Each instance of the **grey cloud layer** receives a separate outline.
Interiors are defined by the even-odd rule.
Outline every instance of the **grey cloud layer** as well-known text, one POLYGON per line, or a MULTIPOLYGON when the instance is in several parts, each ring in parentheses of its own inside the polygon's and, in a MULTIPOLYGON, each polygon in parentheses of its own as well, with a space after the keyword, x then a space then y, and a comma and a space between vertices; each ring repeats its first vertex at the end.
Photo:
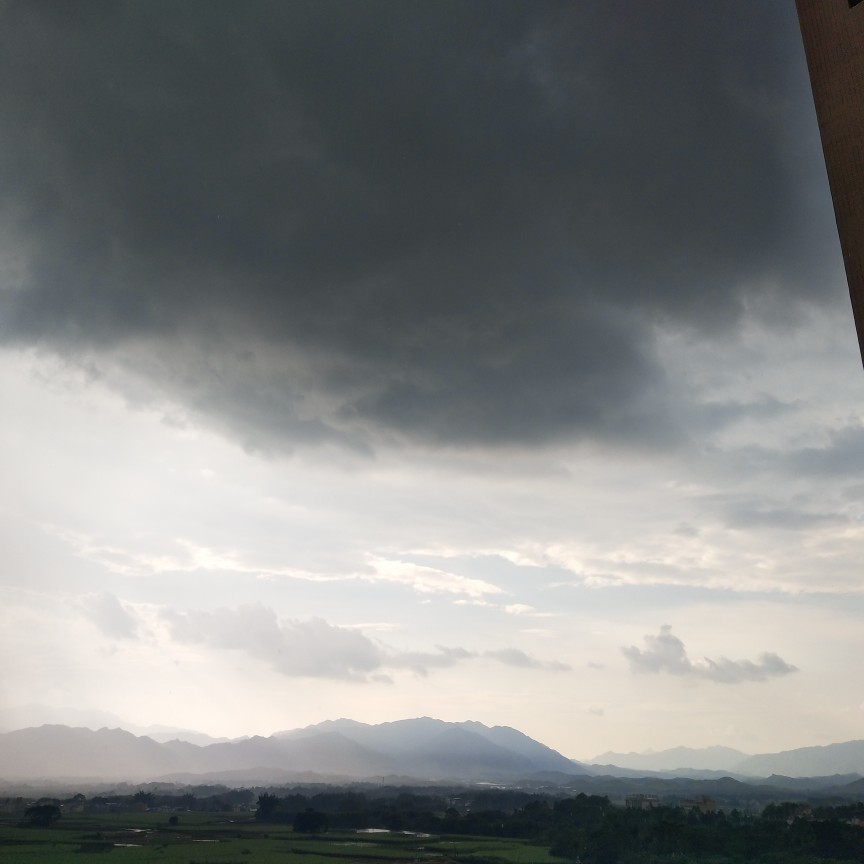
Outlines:
POLYGON ((674 675, 706 679, 720 683, 737 683, 745 681, 765 681, 770 678, 784 676, 797 671, 796 667, 788 663, 776 654, 767 652, 760 655, 758 662, 747 660, 732 661, 724 657, 716 660, 705 658, 700 661, 691 661, 681 640, 672 634, 670 625, 664 625, 657 636, 648 635, 644 637, 645 649, 632 646, 621 649, 630 663, 632 671, 639 673, 654 673, 665 672, 674 675))
POLYGON ((677 438, 675 396, 653 350, 650 326, 659 322, 717 332, 781 289, 785 301, 825 291, 826 280, 812 278, 835 251, 832 236, 804 233, 812 183, 804 169, 815 142, 798 119, 810 116, 792 12, 744 0, 713 6, 678 0, 649 8, 634 1, 609 7, 551 2, 315 2, 53 4, 27 1, 2 4, 0 23, 6 36, 0 62, 2 213, 17 262, 0 277, 0 339, 123 367, 258 446, 279 448, 298 441, 337 440, 364 445, 381 433, 437 442, 532 442, 584 436, 650 444, 677 438))
POLYGON ((218 649, 238 650, 271 664, 277 671, 290 676, 361 679, 381 665, 382 653, 378 646, 360 632, 332 625, 321 619, 280 622, 273 610, 260 605, 251 604, 232 609, 219 609, 212 612, 194 611, 183 613, 167 610, 163 612, 164 619, 169 625, 172 636, 176 641, 202 643, 218 649))
MULTIPOLYGON (((195 610, 180 612, 170 608, 161 609, 158 616, 174 643, 199 644, 215 650, 238 651, 267 664, 280 673, 290 677, 327 678, 360 681, 385 679, 388 670, 407 669, 424 677, 433 669, 450 668, 460 663, 479 658, 486 658, 505 665, 556 672, 567 671, 572 667, 556 661, 541 661, 520 650, 510 648, 478 652, 459 647, 437 646, 433 652, 401 652, 385 647, 356 629, 334 625, 320 618, 305 620, 281 620, 273 609, 260 604, 247 604, 232 608, 219 608, 211 611, 195 610)), ((102 592, 81 598, 80 605, 86 617, 106 636, 112 639, 138 639, 144 630, 134 608, 130 609, 111 593, 102 592)))
POLYGON ((541 661, 534 658, 519 649, 501 649, 485 652, 485 656, 495 659, 504 664, 520 668, 539 669, 550 671, 569 671, 572 667, 559 661, 541 661))
POLYGON ((107 592, 101 592, 83 597, 80 602, 84 613, 94 625, 106 635, 112 638, 127 639, 137 638, 138 632, 138 622, 135 616, 126 609, 114 595, 107 592))

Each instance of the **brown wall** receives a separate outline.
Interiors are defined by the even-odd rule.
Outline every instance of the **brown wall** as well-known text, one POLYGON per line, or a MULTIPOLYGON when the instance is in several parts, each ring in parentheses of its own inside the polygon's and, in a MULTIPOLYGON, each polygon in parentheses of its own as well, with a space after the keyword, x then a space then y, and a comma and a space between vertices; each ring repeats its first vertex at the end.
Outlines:
POLYGON ((847 0, 796 0, 797 7, 828 175, 861 351, 864 359, 864 3, 847 0))

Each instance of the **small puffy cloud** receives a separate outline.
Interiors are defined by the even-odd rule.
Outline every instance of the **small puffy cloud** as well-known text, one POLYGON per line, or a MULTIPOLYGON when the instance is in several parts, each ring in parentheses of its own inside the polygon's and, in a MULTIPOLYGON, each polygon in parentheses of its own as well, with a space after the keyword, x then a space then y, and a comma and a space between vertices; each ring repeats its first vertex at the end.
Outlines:
POLYGON ((482 656, 496 660, 506 665, 522 668, 539 669, 550 671, 570 671, 572 667, 558 661, 541 661, 518 649, 510 648, 487 651, 482 656))
POLYGON ((450 668, 463 661, 475 658, 476 654, 460 647, 437 646, 435 652, 404 652, 390 655, 387 666, 407 668, 424 677, 428 675, 429 669, 436 668, 450 668))
POLYGON ((643 651, 633 646, 622 648, 623 652, 630 662, 632 670, 638 672, 658 672, 663 671, 678 675, 685 675, 691 672, 692 666, 687 656, 683 642, 672 634, 670 625, 663 625, 658 636, 645 635, 644 640, 646 646, 643 651))
POLYGON ((488 582, 409 562, 374 556, 369 559, 372 573, 363 577, 373 582, 388 582, 405 585, 420 593, 439 593, 464 595, 473 599, 480 599, 486 595, 503 593, 501 589, 488 582))
POLYGON ((706 658, 694 667, 705 677, 721 683, 736 683, 740 681, 762 681, 775 677, 781 677, 797 671, 797 667, 786 662, 779 655, 769 652, 761 653, 757 662, 747 660, 733 661, 726 658, 721 658, 716 661, 706 658))
POLYGON ((80 599, 80 605, 87 618, 106 636, 117 639, 133 639, 137 637, 138 621, 114 595, 108 592, 102 592, 88 595, 80 599))
POLYGON ((418 674, 425 676, 430 669, 452 667, 461 662, 482 657, 511 667, 558 672, 563 671, 570 671, 571 667, 558 661, 545 661, 539 660, 518 649, 511 648, 474 652, 458 647, 437 646, 436 652, 407 652, 390 655, 387 666, 410 668, 418 674))
POLYGON ((539 611, 534 607, 526 604, 516 603, 506 605, 502 608, 504 612, 511 615, 541 618, 555 617, 554 613, 544 612, 539 611))
POLYGON ((509 604, 503 607, 506 613, 514 615, 528 615, 535 612, 534 607, 524 604, 509 604))
POLYGON ((215 649, 240 651, 257 660, 265 662, 286 676, 338 679, 360 681, 390 681, 385 670, 408 670, 425 677, 433 670, 445 669, 482 656, 510 666, 551 671, 567 671, 570 667, 556 661, 540 661, 515 648, 478 652, 456 646, 436 646, 433 651, 398 651, 372 640, 356 627, 338 626, 318 618, 307 620, 280 620, 273 609, 256 603, 232 608, 222 608, 212 611, 191 610, 184 613, 164 608, 160 614, 172 639, 178 642, 201 644, 215 649))
POLYGON ((459 598, 453 601, 453 605, 458 606, 485 607, 496 607, 496 605, 487 601, 481 600, 459 598))
POLYGON ((255 603, 231 609, 224 608, 213 611, 191 611, 183 613, 165 609, 162 614, 174 639, 183 642, 201 643, 219 649, 239 650, 268 663, 281 673, 292 676, 360 680, 382 666, 383 650, 358 630, 335 626, 319 618, 302 621, 297 620, 279 621, 274 610, 255 603))
POLYGON ((645 648, 641 649, 634 646, 622 648, 622 653, 629 659, 631 670, 636 673, 654 673, 665 672, 674 675, 705 679, 721 683, 738 683, 744 681, 763 681, 797 672, 797 668, 773 653, 762 653, 756 662, 748 660, 731 660, 724 657, 714 660, 707 658, 694 662, 688 656, 683 642, 671 632, 671 625, 663 625, 658 635, 648 635, 644 636, 645 648))

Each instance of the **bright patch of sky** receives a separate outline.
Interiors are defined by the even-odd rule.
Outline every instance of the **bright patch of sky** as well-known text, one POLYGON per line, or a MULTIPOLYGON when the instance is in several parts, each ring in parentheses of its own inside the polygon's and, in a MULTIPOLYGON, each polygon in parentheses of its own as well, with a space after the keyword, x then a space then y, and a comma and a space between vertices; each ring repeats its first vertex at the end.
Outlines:
POLYGON ((9 2, 0 13, 11 46, 0 67, 5 132, 4 268, 0 272, 0 549, 0 650, 8 668, 0 689, 0 723, 108 717, 225 735, 264 734, 344 716, 371 723, 424 715, 515 727, 568 755, 723 744, 754 753, 858 737, 864 688, 856 684, 864 594, 864 387, 793 12, 775 5, 674 3, 650 15, 542 3, 399 8, 382 0, 363 8, 300 3, 216 14, 195 58, 182 46, 210 6, 184 12, 155 2, 116 7, 104 21, 9 2), (127 58, 145 58, 169 11, 173 22, 151 79, 127 58), (357 55, 335 50, 349 32, 357 55), (227 56, 219 39, 239 39, 227 56))

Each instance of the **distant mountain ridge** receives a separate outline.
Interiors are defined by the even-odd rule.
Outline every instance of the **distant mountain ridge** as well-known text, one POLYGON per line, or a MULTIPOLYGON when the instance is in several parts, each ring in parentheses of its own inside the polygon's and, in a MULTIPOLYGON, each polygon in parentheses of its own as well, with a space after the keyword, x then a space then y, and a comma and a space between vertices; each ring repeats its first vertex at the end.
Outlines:
POLYGON ((267 737, 258 736, 202 746, 178 739, 162 743, 119 729, 90 729, 48 725, 0 734, 0 780, 14 780, 75 778, 79 779, 158 780, 242 777, 249 783, 257 776, 284 781, 308 775, 341 780, 381 778, 395 776, 427 780, 478 781, 501 782, 553 773, 566 777, 587 773, 579 764, 512 728, 487 726, 478 722, 449 723, 427 717, 372 726, 348 720, 332 721, 267 737))
POLYGON ((748 758, 747 754, 732 748, 720 746, 702 748, 677 747, 657 752, 639 753, 622 753, 608 752, 601 754, 590 760, 590 764, 599 765, 612 765, 622 768, 655 771, 672 771, 680 769, 697 769, 713 771, 734 771, 742 761, 748 758))
POLYGON ((814 778, 841 775, 864 775, 864 739, 825 745, 792 749, 775 753, 748 755, 732 748, 722 747, 695 748, 678 747, 658 752, 642 753, 622 753, 606 752, 585 763, 588 769, 601 774, 607 769, 623 769, 628 777, 639 771, 671 775, 696 776, 719 772, 727 772, 732 775, 754 778, 768 778, 774 776, 788 779, 802 777, 814 778))
POLYGON ((738 766, 738 770, 748 774, 766 776, 770 774, 778 774, 793 777, 855 773, 864 774, 864 739, 827 745, 798 748, 774 754, 761 754, 748 757, 738 766))
POLYGON ((177 727, 158 725, 143 726, 125 721, 113 713, 93 709, 55 708, 39 704, 29 704, 12 708, 0 708, 0 733, 47 725, 62 725, 87 728, 93 730, 104 728, 121 728, 138 736, 146 736, 158 742, 164 742, 177 739, 201 745, 223 742, 231 739, 214 737, 203 733, 177 727))

